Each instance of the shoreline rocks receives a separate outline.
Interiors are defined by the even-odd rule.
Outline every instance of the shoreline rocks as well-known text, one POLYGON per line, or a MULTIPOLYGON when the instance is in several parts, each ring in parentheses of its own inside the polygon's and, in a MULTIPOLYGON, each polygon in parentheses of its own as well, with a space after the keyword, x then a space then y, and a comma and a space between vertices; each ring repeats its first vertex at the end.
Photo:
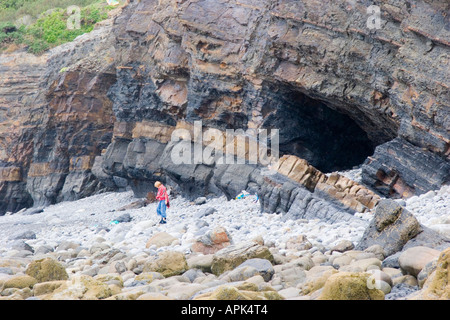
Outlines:
POLYGON ((226 229, 222 227, 218 226, 212 230, 210 230, 205 234, 199 237, 196 241, 191 247, 191 251, 206 254, 213 254, 219 251, 224 248, 229 246, 233 243, 230 235, 226 229))
POLYGON ((373 245, 382 245, 387 255, 389 256, 401 250, 406 243, 422 231, 422 229, 416 218, 399 204, 392 200, 382 199, 376 208, 374 217, 365 231, 360 241, 356 247, 358 249, 365 249, 373 245))
MULTIPOLYGON (((450 249, 439 253, 436 266, 426 278, 423 289, 419 291, 416 275, 406 275, 405 262, 401 262, 403 269, 381 268, 382 261, 374 257, 374 253, 351 250, 342 253, 329 251, 324 254, 325 262, 315 263, 311 258, 312 254, 307 250, 300 257, 288 259, 280 264, 261 258, 251 258, 251 254, 243 257, 233 252, 237 249, 228 252, 230 261, 239 257, 246 260, 239 264, 235 263, 229 264, 222 273, 211 273, 211 267, 202 270, 197 268, 201 263, 195 263, 195 257, 209 257, 209 264, 213 265, 214 254, 206 256, 194 253, 184 254, 172 251, 162 251, 156 256, 141 255, 141 263, 138 256, 123 254, 124 270, 111 269, 117 261, 109 261, 100 268, 96 274, 83 274, 88 268, 96 264, 95 253, 85 259, 71 260, 62 263, 48 257, 43 260, 29 259, 27 263, 18 264, 13 260, 0 259, 0 264, 3 268, 0 273, 0 299, 26 299, 30 298, 42 300, 77 299, 139 300, 144 299, 192 299, 196 300, 209 299, 292 299, 322 300, 335 299, 343 300, 350 299, 367 300, 417 298, 425 297, 429 298, 446 297, 448 289, 441 283, 443 278, 449 271, 447 261, 450 249), (32 266, 39 266, 44 262, 61 269, 66 276, 57 276, 50 272, 50 276, 45 277, 29 270, 44 269, 32 266), (350 263, 340 266, 336 260, 345 256, 352 257, 350 263), (407 276, 417 281, 408 285, 407 276), (144 264, 141 270, 136 269, 135 264, 144 264), (5 273, 6 265, 10 265, 9 272, 5 273), (17 265, 13 272, 12 265, 17 265)), ((227 253, 222 252, 218 255, 223 261, 227 253)), ((244 247, 256 252, 261 249, 252 249, 247 243, 244 247)), ((403 254, 414 254, 413 249, 403 254)), ((278 250, 271 250, 276 255, 278 250)))
POLYGON ((258 243, 251 241, 239 244, 230 246, 219 251, 214 254, 212 263, 211 270, 215 275, 219 275, 226 271, 231 270, 238 266, 242 263, 249 259, 258 258, 267 260, 273 262, 274 259, 272 254, 267 247, 259 245, 258 243))
MULTIPOLYGON (((406 209, 399 210, 398 215, 388 214, 381 219, 375 213, 363 213, 354 217, 350 222, 330 224, 320 220, 284 220, 281 215, 262 214, 251 196, 238 200, 227 201, 223 198, 208 198, 205 204, 196 205, 182 198, 173 198, 168 214, 168 224, 159 226, 156 214, 156 203, 150 203, 144 207, 128 209, 122 212, 132 218, 116 224, 111 223, 116 217, 111 211, 136 201, 130 192, 99 195, 72 203, 67 202, 48 207, 39 214, 0 217, 0 228, 6 240, 0 247, 0 299, 106 299, 110 300, 133 299, 215 299, 222 298, 295 299, 308 300, 340 298, 386 299, 435 298, 443 296, 446 289, 435 289, 445 271, 444 263, 438 261, 445 248, 413 245, 421 243, 417 239, 427 228, 404 245, 401 251, 388 256, 384 246, 375 243, 362 250, 357 245, 367 228, 376 221, 386 230, 397 220, 406 209), (213 244, 215 239, 229 240, 229 245, 211 254, 192 251, 193 245, 204 236, 213 244), (352 281, 359 289, 336 297, 334 287, 336 283, 351 286, 352 281), (208 225, 197 224, 199 213, 210 207, 215 208, 215 213, 199 218, 208 225), (29 234, 31 239, 14 240, 25 224, 29 234), (419 266, 414 265, 417 259, 406 259, 410 256, 418 257, 424 253, 419 266), (38 221, 53 221, 44 226, 38 221), (32 249, 21 250, 25 244, 32 249), (366 290, 360 286, 366 280, 366 290), (16 241, 22 241, 21 248, 16 241)), ((431 198, 423 198, 423 201, 433 201, 441 193, 437 193, 431 198)))
POLYGON ((365 249, 373 245, 382 245, 386 256, 390 256, 409 247, 415 247, 423 245, 436 247, 441 246, 450 246, 450 239, 420 224, 413 214, 394 200, 386 199, 382 199, 376 208, 374 216, 355 249, 365 249))
POLYGON ((433 260, 438 258, 440 251, 431 248, 420 246, 412 247, 404 251, 399 257, 399 264, 402 270, 407 273, 417 277, 424 267, 433 260))
POLYGON ((369 275, 362 273, 340 272, 330 276, 326 281, 318 300, 384 300, 384 293, 380 290, 368 285, 369 275))

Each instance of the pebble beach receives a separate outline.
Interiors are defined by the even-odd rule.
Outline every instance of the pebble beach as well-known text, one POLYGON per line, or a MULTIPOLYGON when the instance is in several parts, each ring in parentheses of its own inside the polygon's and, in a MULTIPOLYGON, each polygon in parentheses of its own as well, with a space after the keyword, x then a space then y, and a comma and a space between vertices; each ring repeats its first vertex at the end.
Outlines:
MULTIPOLYGON (((181 197, 172 198, 167 214, 167 224, 160 224, 156 212, 156 203, 134 208, 129 205, 138 202, 131 191, 119 193, 106 193, 71 202, 64 202, 46 207, 41 210, 27 209, 15 214, 0 216, 0 299, 167 299, 182 300, 208 298, 215 299, 220 290, 233 290, 234 294, 269 299, 319 299, 323 293, 323 288, 314 290, 315 282, 336 273, 357 272, 367 275, 378 273, 386 277, 377 288, 384 293, 383 299, 404 299, 420 290, 420 279, 399 268, 384 267, 382 247, 359 251, 353 250, 373 216, 373 212, 357 213, 351 221, 331 223, 319 220, 285 220, 282 215, 261 212, 257 197, 253 195, 227 201, 226 197, 206 198, 189 201, 181 197), (265 250, 271 258, 249 258, 246 265, 239 265, 220 273, 214 271, 214 262, 218 254, 235 247, 245 250, 265 250), (30 264, 34 261, 47 261, 49 258, 65 271, 63 278, 37 282, 29 275, 30 264), (183 265, 179 271, 167 274, 162 264, 164 257, 169 265, 180 258, 183 265), (76 286, 96 287, 85 292, 98 292, 101 287, 104 293, 88 297, 77 291, 76 286), (15 279, 24 279, 32 283, 12 285, 15 279)), ((439 190, 431 191, 423 195, 397 201, 413 214, 420 223, 450 238, 450 186, 444 186, 439 190)))

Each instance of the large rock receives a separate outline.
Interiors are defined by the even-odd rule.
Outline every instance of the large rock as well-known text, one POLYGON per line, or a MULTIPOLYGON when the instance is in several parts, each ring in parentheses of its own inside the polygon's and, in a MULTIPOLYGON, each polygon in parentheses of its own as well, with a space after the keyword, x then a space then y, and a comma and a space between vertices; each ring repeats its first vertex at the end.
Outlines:
POLYGON ((62 280, 56 280, 54 281, 50 281, 38 283, 33 286, 33 292, 35 296, 39 296, 49 294, 53 292, 60 287, 66 283, 66 281, 62 280))
POLYGON ((354 261, 347 265, 340 268, 339 270, 343 271, 360 272, 367 271, 371 266, 375 266, 379 268, 381 268, 381 263, 382 263, 379 259, 375 258, 366 258, 368 259, 363 259, 354 261))
POLYGON ((412 247, 423 246, 437 249, 438 250, 442 250, 450 246, 450 238, 445 236, 430 228, 423 225, 421 225, 423 231, 416 236, 407 242, 403 248, 405 250, 412 247))
POLYGON ((28 288, 33 288, 34 285, 38 282, 35 278, 28 275, 15 275, 5 281, 2 287, 2 289, 13 288, 21 289, 28 288))
POLYGON ((380 201, 376 209, 374 217, 365 231, 356 247, 357 250, 363 250, 375 245, 379 245, 383 247, 386 254, 388 256, 402 250, 403 246, 411 239, 418 235, 423 230, 420 224, 414 216, 399 204, 392 200, 385 199, 380 201))
POLYGON ((298 183, 310 191, 323 196, 332 201, 334 201, 345 207, 358 212, 364 212, 374 207, 378 202, 380 197, 370 190, 358 183, 350 179, 335 172, 327 176, 311 165, 306 160, 290 155, 284 155, 274 166, 274 170, 281 174, 298 183))
POLYGON ((305 235, 297 235, 299 236, 294 236, 290 238, 286 241, 286 249, 292 249, 290 250, 300 251, 307 250, 312 248, 312 245, 305 235))
POLYGON ((229 246, 219 251, 214 254, 212 263, 211 270, 215 275, 219 275, 226 271, 231 270, 237 267, 247 260, 257 258, 266 259, 272 263, 274 262, 274 258, 268 248, 257 243, 252 241, 251 241, 229 246))
MULTIPOLYGON (((278 269, 274 277, 274 278, 280 280, 283 285, 287 287, 295 287, 305 281, 306 277, 306 273, 304 269, 304 268, 298 266, 294 266, 290 265, 292 266, 287 266, 282 269, 280 272, 278 269)), ((278 281, 274 282, 277 283, 278 281)))
POLYGON ((305 281, 300 285, 301 293, 304 295, 308 295, 316 291, 322 289, 325 284, 328 278, 332 275, 339 272, 331 266, 315 266, 307 271, 305 281))
POLYGON ((13 240, 26 239, 36 239, 36 235, 33 231, 29 230, 25 230, 27 231, 20 231, 12 236, 9 238, 13 240))
POLYGON ((43 300, 98 300, 105 299, 113 295, 113 291, 110 286, 103 282, 96 280, 89 276, 82 275, 80 276, 75 276, 61 284, 58 284, 58 288, 54 290, 50 293, 39 296, 43 300))
POLYGON ((182 253, 174 251, 165 251, 160 253, 158 257, 145 263, 143 270, 143 272, 158 272, 166 277, 170 277, 175 275, 179 275, 183 273, 188 270, 187 262, 185 257, 182 253))
POLYGON ((197 255, 190 255, 187 259, 187 261, 189 269, 197 269, 201 270, 205 272, 210 272, 211 274, 211 268, 213 260, 213 254, 209 254, 205 255, 204 254, 201 254, 197 255))
POLYGON ((253 277, 259 275, 259 273, 257 269, 251 266, 240 266, 228 272, 224 276, 220 278, 222 281, 233 282, 240 281, 244 281, 253 277))
POLYGON ((195 243, 191 247, 191 251, 201 253, 206 255, 215 253, 220 250, 230 245, 231 245, 232 241, 231 237, 228 232, 224 227, 217 227, 209 231, 204 235, 197 239, 195 243))
POLYGON ((255 268, 257 271, 263 278, 266 282, 270 281, 275 272, 272 264, 269 260, 265 259, 256 258, 252 258, 245 261, 240 265, 239 264, 238 268, 243 267, 247 267, 247 266, 255 268))
POLYGON ((31 262, 27 267, 26 274, 31 276, 38 280, 38 282, 44 282, 58 280, 66 280, 69 278, 65 268, 62 264, 55 260, 50 258, 44 258, 46 259, 36 260, 31 262))
POLYGON ((384 294, 389 294, 391 291, 393 283, 392 284, 392 279, 385 273, 379 270, 373 269, 367 271, 370 275, 369 279, 368 280, 368 285, 370 289, 374 289, 373 288, 381 290, 384 294))
POLYGON ((290 219, 294 220, 301 219, 320 219, 329 223, 334 223, 340 221, 351 221, 354 217, 351 211, 347 210, 333 200, 326 194, 315 191, 312 193, 302 185, 291 180, 287 177, 279 173, 257 179, 259 187, 258 193, 262 211, 267 212, 272 212, 283 213, 283 219, 286 220, 290 219))
POLYGON ((320 300, 384 300, 384 294, 381 290, 371 287, 368 283, 370 275, 366 273, 358 273, 341 272, 331 275, 326 281, 323 290, 318 298, 320 300))
POLYGON ((416 277, 427 264, 433 260, 439 258, 440 251, 431 248, 420 246, 416 246, 418 247, 413 247, 406 250, 399 256, 399 263, 401 268, 404 272, 412 275, 416 277))
POLYGON ((177 240, 177 238, 173 236, 166 232, 159 232, 151 237, 147 242, 146 244, 146 248, 148 248, 154 245, 159 248, 162 247, 166 246, 170 246, 173 242, 177 240))
POLYGON ((440 253, 438 260, 437 259, 436 269, 426 280, 422 290, 421 290, 409 297, 410 299, 427 300, 450 300, 450 284, 449 280, 450 274, 450 247, 440 253))
POLYGON ((167 289, 167 297, 178 300, 188 300, 198 292, 207 288, 207 286, 199 284, 191 283, 179 283, 181 284, 176 284, 167 289))
POLYGON ((348 240, 342 240, 332 248, 330 249, 331 253, 331 255, 334 251, 338 252, 342 252, 340 253, 354 249, 354 243, 348 240))

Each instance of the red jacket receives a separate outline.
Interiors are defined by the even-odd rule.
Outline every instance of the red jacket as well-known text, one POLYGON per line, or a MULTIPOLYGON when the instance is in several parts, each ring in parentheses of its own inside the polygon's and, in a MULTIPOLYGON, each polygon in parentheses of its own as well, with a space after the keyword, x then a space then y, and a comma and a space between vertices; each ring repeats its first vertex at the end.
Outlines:
POLYGON ((158 189, 156 197, 156 200, 168 200, 168 196, 167 191, 165 186, 161 185, 158 189))

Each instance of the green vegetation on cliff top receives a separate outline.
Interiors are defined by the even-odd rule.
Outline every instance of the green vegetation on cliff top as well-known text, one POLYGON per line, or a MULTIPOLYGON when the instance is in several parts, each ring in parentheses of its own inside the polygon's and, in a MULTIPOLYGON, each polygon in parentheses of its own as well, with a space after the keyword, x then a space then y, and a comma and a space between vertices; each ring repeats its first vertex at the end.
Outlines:
POLYGON ((107 5, 106 1, 92 0, 0 0, 0 52, 10 52, 19 49, 24 49, 31 53, 38 55, 54 47, 64 43, 72 41, 79 35, 92 31, 96 23, 107 18, 107 12, 115 7, 107 5), (67 8, 71 6, 76 6, 81 10, 77 11, 68 11, 67 8), (75 22, 75 17, 79 18, 79 26, 75 22))

